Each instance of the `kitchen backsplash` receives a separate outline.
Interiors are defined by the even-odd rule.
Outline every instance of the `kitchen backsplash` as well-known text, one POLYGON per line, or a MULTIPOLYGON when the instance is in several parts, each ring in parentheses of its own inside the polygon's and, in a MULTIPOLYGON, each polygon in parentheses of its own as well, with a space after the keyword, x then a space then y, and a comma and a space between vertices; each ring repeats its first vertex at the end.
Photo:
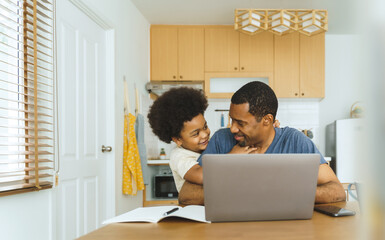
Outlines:
MULTIPOLYGON (((319 140, 318 136, 319 130, 319 100, 315 99, 279 99, 279 105, 277 117, 281 124, 281 127, 289 126, 301 130, 307 129, 312 131, 314 136, 312 140, 319 148, 319 140)), ((230 105, 230 100, 220 99, 209 99, 209 106, 205 113, 205 117, 211 130, 211 136, 217 130, 221 128, 221 114, 224 114, 223 124, 226 128, 228 124, 228 111, 214 111, 217 110, 228 110, 230 105)), ((148 150, 148 159, 157 159, 161 148, 165 148, 167 158, 170 152, 175 146, 175 144, 167 144, 160 141, 152 132, 148 122, 146 122, 145 133, 145 139, 148 150)), ((142 101, 142 109, 147 110, 142 112, 147 115, 148 108, 152 103, 152 101, 142 101)))

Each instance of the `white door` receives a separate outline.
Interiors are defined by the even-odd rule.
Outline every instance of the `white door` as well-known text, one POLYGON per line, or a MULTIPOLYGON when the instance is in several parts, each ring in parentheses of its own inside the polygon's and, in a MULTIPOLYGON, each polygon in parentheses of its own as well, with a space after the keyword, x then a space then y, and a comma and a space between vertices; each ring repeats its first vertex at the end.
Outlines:
POLYGON ((59 0, 57 4, 57 11, 58 101, 59 159, 60 163, 59 184, 57 189, 56 216, 57 239, 73 239, 98 228, 106 217, 106 175, 108 152, 102 153, 102 145, 107 145, 106 116, 106 33, 103 29, 67 0, 59 0))

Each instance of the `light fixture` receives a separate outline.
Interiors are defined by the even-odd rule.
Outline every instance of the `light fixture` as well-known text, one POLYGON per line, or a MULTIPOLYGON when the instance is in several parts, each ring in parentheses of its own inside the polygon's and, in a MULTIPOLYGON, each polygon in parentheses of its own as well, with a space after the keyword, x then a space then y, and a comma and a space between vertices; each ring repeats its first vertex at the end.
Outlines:
POLYGON ((272 10, 268 11, 268 30, 278 35, 286 34, 295 31, 297 28, 297 23, 296 19, 297 19, 295 12, 290 10, 272 10))
POLYGON ((304 34, 309 36, 314 35, 318 33, 324 32, 328 30, 327 14, 327 10, 305 10, 303 11, 299 11, 297 12, 298 22, 298 31, 304 34))
POLYGON ((253 35, 263 31, 269 31, 279 35, 290 33, 294 31, 298 31, 303 34, 311 36, 328 30, 327 14, 327 10, 313 10, 291 9, 235 9, 235 29, 247 34, 253 35))
POLYGON ((262 31, 268 30, 267 29, 267 11, 265 10, 251 9, 236 9, 235 12, 235 29, 245 33, 248 34, 253 35, 262 31))

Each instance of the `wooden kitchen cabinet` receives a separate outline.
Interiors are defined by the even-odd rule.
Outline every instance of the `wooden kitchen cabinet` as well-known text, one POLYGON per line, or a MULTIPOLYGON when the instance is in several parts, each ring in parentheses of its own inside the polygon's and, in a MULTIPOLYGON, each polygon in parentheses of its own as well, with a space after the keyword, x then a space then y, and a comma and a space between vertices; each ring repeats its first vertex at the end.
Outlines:
POLYGON ((233 26, 215 26, 211 27, 205 27, 205 72, 239 72, 239 32, 235 31, 233 26))
POLYGON ((177 26, 155 25, 151 27, 151 80, 156 81, 170 80, 187 81, 204 81, 204 28, 197 26, 177 26))
POLYGON ((274 36, 274 81, 275 79, 274 90, 278 98, 324 98, 325 60, 325 37, 324 33, 310 37, 297 33, 292 33, 281 36, 274 36))
POLYGON ((310 37, 302 34, 300 36, 300 82, 300 96, 308 98, 323 98, 325 94, 325 33, 321 33, 310 37))
POLYGON ((273 33, 267 31, 251 36, 246 34, 240 33, 240 50, 239 67, 240 71, 245 72, 272 72, 274 68, 274 38, 273 33))
POLYGON ((273 34, 269 32, 260 33, 253 36, 246 35, 235 30, 233 26, 211 26, 205 28, 205 71, 208 72, 268 72, 273 71, 274 65, 273 55, 274 49, 274 43, 273 34))
POLYGON ((294 33, 281 36, 274 36, 274 43, 275 47, 274 56, 274 69, 275 85, 274 90, 277 96, 281 98, 286 98, 299 97, 299 43, 299 33, 294 33))

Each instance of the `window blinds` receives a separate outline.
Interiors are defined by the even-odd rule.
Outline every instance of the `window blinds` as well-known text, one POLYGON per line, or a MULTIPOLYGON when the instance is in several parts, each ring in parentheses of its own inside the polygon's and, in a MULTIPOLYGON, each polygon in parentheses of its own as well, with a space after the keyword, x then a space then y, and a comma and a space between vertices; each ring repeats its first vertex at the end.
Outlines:
POLYGON ((0 7, 0 195, 6 195, 21 192, 37 190, 53 187, 54 152, 54 94, 55 90, 54 79, 54 7, 53 2, 46 0, 0 0, 0 7))

